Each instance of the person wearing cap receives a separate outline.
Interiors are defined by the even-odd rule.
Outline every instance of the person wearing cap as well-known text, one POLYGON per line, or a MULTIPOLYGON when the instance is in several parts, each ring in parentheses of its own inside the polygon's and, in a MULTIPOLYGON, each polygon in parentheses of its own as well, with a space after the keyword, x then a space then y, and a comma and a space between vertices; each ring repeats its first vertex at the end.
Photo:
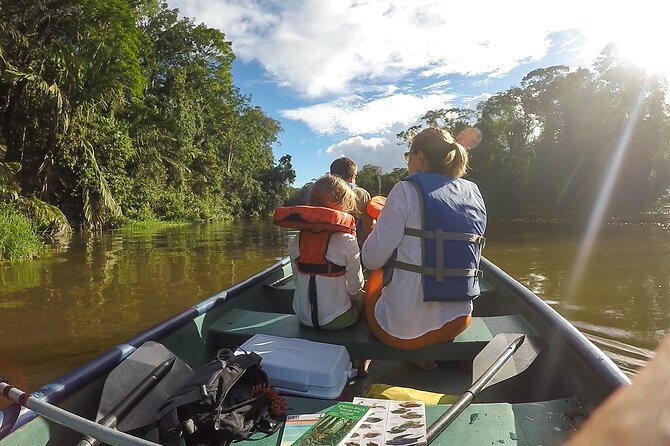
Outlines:
POLYGON ((371 230, 372 224, 372 220, 365 211, 367 205, 371 198, 370 193, 363 188, 356 185, 357 166, 354 161, 347 157, 342 156, 333 161, 330 166, 330 171, 331 175, 335 175, 343 179, 350 187, 356 196, 356 208, 351 214, 356 218, 357 226, 357 241, 361 247, 371 230))
MULTIPOLYGON (((486 224, 486 211, 481 194, 476 184, 462 178, 468 168, 468 151, 445 130, 428 126, 412 139, 409 151, 405 153, 410 175, 391 189, 374 228, 362 247, 362 262, 367 269, 375 269, 369 278, 366 293, 365 315, 372 331, 383 343, 402 349, 415 349, 431 344, 451 341, 470 325, 474 299, 479 295, 479 258, 484 241, 483 236, 486 224)), ((438 367, 433 361, 420 361, 416 364, 428 371, 438 367)))

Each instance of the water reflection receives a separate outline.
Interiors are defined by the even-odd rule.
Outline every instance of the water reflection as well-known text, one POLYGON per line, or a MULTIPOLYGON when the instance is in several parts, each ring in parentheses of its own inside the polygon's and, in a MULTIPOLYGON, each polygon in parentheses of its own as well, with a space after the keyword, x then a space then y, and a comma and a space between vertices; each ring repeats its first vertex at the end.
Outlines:
POLYGON ((670 235, 667 227, 656 225, 607 225, 602 229, 575 295, 567 302, 565 298, 573 261, 580 242, 580 227, 562 223, 540 223, 534 224, 494 222, 488 231, 486 256, 542 297, 604 350, 626 371, 632 372, 638 368, 641 361, 646 360, 670 326, 670 235), (613 348, 613 342, 630 347, 622 350, 613 348))
POLYGON ((0 273, 0 368, 19 370, 26 379, 31 389, 92 358, 102 350, 114 345, 229 286, 236 283, 285 255, 286 234, 267 222, 227 222, 207 225, 185 226, 135 232, 119 231, 86 237, 75 236, 66 251, 44 260, 3 265, 0 273))
MULTIPOLYGON (((0 373, 9 374, 13 381, 33 390, 75 366, 86 362, 103 350, 242 280, 285 255, 288 232, 275 227, 268 221, 255 221, 186 226, 135 232, 114 232, 88 237, 74 236, 66 250, 42 260, 0 265, 0 373)), ((562 299, 582 232, 578 226, 559 223, 496 222, 489 226, 485 255, 544 299, 606 351, 625 370, 631 372, 647 359, 670 325, 670 240, 667 227, 624 225, 607 226, 601 232, 575 298, 568 302, 562 299)))

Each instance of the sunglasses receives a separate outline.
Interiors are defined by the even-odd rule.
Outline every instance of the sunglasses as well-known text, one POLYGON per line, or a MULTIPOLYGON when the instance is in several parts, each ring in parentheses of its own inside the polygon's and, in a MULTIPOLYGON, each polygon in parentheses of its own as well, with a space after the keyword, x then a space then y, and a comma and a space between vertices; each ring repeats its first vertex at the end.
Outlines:
POLYGON ((411 151, 406 151, 406 153, 405 151, 403 155, 405 160, 405 161, 409 161, 409 159, 412 153, 411 151))

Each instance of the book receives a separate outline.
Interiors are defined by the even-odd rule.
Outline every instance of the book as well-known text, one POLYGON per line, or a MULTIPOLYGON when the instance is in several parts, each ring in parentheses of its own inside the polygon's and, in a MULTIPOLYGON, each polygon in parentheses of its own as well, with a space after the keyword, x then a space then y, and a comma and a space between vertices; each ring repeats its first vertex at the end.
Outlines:
POLYGON ((321 413, 315 413, 312 414, 288 415, 284 424, 281 436, 280 446, 290 446, 297 440, 325 414, 321 413))
POLYGON ((362 423, 343 440, 343 446, 417 446, 427 443, 425 403, 420 401, 406 401, 386 400, 357 397, 353 399, 353 403, 370 406, 370 410, 362 423))
POLYGON ((357 404, 346 402, 338 402, 327 411, 305 432, 295 441, 291 444, 294 446, 339 446, 343 444, 342 440, 362 423, 370 407, 362 404, 357 404))

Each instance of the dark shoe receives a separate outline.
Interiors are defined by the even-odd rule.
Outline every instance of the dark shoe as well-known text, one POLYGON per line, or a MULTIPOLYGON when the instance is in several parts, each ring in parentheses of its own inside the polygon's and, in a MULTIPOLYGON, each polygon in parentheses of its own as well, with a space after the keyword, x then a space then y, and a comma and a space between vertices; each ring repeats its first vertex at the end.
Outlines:
POLYGON ((357 371, 357 377, 366 377, 368 374, 371 361, 370 359, 353 359, 352 362, 353 366, 357 371))
POLYGON ((423 371, 428 372, 436 370, 438 366, 436 362, 431 360, 421 360, 417 361, 413 361, 413 363, 423 370, 423 371))

